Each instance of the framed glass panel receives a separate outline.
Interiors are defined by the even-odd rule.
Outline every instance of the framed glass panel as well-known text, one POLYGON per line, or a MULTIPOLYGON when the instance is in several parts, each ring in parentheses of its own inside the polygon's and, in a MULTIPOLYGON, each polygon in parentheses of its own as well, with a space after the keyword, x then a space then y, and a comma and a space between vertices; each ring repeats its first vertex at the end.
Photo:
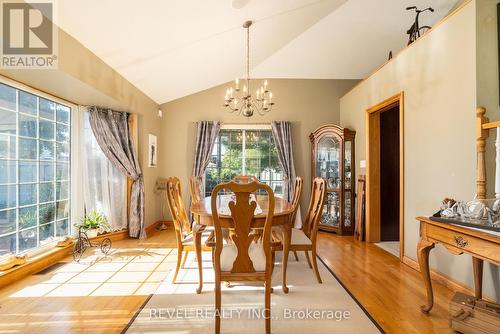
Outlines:
POLYGON ((56 230, 55 232, 57 237, 62 236, 64 236, 69 234, 69 221, 70 220, 66 219, 64 220, 63 220, 56 222, 56 230))
POLYGON ((0 108, 3 108, 11 110, 16 110, 16 89, 7 85, 3 84, 0 83, 0 108))
POLYGON ((51 202, 53 203, 43 204, 39 205, 39 224, 45 224, 51 222, 55 220, 55 203, 51 202))
POLYGON ((55 234, 54 227, 54 223, 50 223, 50 224, 41 225, 39 228, 39 236, 40 244, 43 244, 48 242, 53 241, 55 234))
POLYGON ((1 109, 0 110, 0 133, 11 134, 16 134, 17 123, 16 118, 17 114, 15 112, 7 110, 1 109))
POLYGON ((37 180, 38 168, 38 164, 37 162, 29 161, 19 161, 19 182, 25 183, 32 182, 36 182, 37 180))
POLYGON ((10 254, 15 254, 17 251, 17 240, 16 233, 11 234, 3 236, 0 236, 0 256, 10 254))
POLYGON ((69 161, 70 157, 69 150, 69 145, 64 143, 60 143, 58 141, 56 145, 57 149, 57 153, 56 154, 57 160, 68 161, 69 161))
POLYGON ((29 250, 38 247, 38 230, 36 227, 30 229, 21 231, 18 233, 19 247, 19 252, 21 252, 29 250))
POLYGON ((0 210, 6 209, 9 208, 15 208, 16 206, 17 191, 17 186, 15 185, 0 185, 0 210))
POLYGON ((352 145, 351 141, 346 141, 345 144, 345 158, 344 156, 345 164, 345 189, 350 189, 351 187, 352 180, 351 179, 351 162, 352 154, 351 149, 352 151, 352 145))
POLYGON ((40 123, 40 131, 39 135, 40 139, 49 140, 54 140, 54 125, 55 123, 48 121, 43 120, 41 119, 39 125, 40 123))
POLYGON ((19 135, 21 136, 33 138, 37 138, 37 129, 38 119, 35 117, 30 116, 21 114, 19 114, 19 135))
POLYGON ((6 160, 0 159, 0 184, 7 184, 16 183, 17 181, 17 175, 16 171, 17 169, 17 165, 16 161, 10 160, 6 160))
POLYGON ((59 122, 56 127, 56 140, 60 142, 69 142, 70 138, 70 130, 69 126, 63 124, 59 124, 59 122))
POLYGON ((38 103, 37 96, 34 95, 23 91, 19 91, 19 112, 20 112, 37 116, 37 105, 38 103))
POLYGON ((58 162, 56 165, 56 176, 57 180, 69 180, 69 171, 70 173, 69 163, 62 163, 58 162))
POLYGON ((20 184, 19 187, 19 206, 23 206, 27 205, 36 204, 38 195, 37 188, 38 185, 36 183, 34 184, 20 184))
POLYGON ((39 148, 40 160, 53 160, 55 159, 54 148, 54 142, 52 142, 40 140, 39 143, 39 148))
POLYGON ((57 108, 57 122, 65 124, 70 124, 70 108, 63 105, 58 104, 56 108, 57 108))
POLYGON ((55 187, 55 183, 51 182, 47 182, 49 183, 40 183, 40 188, 39 203, 43 203, 47 202, 54 201, 55 197, 54 189, 55 187))
POLYGON ((69 197, 69 182, 57 182, 56 185, 56 199, 59 200, 68 199, 69 197))
POLYGON ((38 159, 37 152, 38 154, 37 145, 37 140, 35 139, 19 138, 19 158, 21 159, 25 159, 36 160, 38 159))
POLYGON ((17 219, 16 209, 12 209, 10 210, 6 210, 0 211, 0 235, 6 234, 8 233, 15 232, 16 230, 16 217, 17 219))
POLYGON ((19 228, 20 230, 25 229, 36 226, 38 221, 38 208, 35 204, 35 206, 25 207, 19 209, 19 228))
POLYGON ((55 102, 53 102, 43 98, 39 98, 39 117, 47 119, 53 121, 55 120, 55 106, 56 106, 55 102))
POLYGON ((61 201, 57 202, 57 220, 63 219, 64 218, 68 218, 69 214, 69 201, 61 201))
POLYGON ((55 167, 55 163, 51 162, 40 162, 40 182, 51 181, 55 180, 55 171, 54 173, 55 167))
POLYGON ((16 159, 16 148, 17 138, 14 136, 0 134, 0 158, 5 159, 16 159))

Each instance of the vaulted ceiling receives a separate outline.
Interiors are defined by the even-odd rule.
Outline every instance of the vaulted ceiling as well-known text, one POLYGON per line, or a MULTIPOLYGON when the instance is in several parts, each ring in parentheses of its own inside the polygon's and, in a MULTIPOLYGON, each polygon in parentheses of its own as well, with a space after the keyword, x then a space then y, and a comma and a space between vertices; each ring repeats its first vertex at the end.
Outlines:
POLYGON ((433 25, 448 13, 461 0, 179 0, 175 1, 155 0, 66 0, 58 2, 58 25, 74 37, 150 97, 160 104, 215 86, 242 76, 245 72, 246 34, 241 25, 248 18, 255 22, 251 29, 251 75, 260 78, 291 78, 358 79, 364 78, 386 60, 390 50, 395 52, 406 46, 406 31, 413 21, 415 14, 405 11, 405 7, 415 5, 422 7, 433 6, 436 12, 422 15, 421 24, 433 25))

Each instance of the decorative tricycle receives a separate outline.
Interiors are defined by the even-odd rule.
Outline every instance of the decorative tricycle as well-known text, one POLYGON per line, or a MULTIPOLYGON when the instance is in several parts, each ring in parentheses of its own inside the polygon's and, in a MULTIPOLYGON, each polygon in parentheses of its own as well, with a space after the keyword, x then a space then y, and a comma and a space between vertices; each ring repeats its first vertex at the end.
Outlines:
POLYGON ((74 261, 79 262, 83 254, 87 248, 95 247, 99 247, 102 253, 107 255, 110 252, 112 243, 110 238, 105 238, 100 242, 92 242, 89 238, 86 232, 88 230, 86 227, 80 226, 78 232, 78 237, 74 245, 73 253, 73 257, 74 261))

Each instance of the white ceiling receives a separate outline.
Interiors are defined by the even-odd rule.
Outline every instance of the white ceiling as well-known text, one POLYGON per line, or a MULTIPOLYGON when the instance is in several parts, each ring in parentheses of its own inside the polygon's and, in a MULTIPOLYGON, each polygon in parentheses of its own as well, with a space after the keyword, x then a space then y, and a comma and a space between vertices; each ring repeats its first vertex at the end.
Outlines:
POLYGON ((58 2, 58 18, 60 27, 70 34, 158 103, 163 103, 224 83, 244 74, 245 68, 245 32, 241 25, 244 20, 251 19, 256 22, 251 29, 251 75, 263 78, 291 78, 358 79, 363 78, 385 61, 389 50, 399 51, 406 43, 406 32, 413 19, 413 14, 405 11, 405 6, 416 5, 420 7, 432 6, 437 11, 423 15, 421 24, 433 24, 447 14, 459 0, 236 0, 233 8, 231 0, 180 0, 176 1, 154 0, 65 0, 58 2))

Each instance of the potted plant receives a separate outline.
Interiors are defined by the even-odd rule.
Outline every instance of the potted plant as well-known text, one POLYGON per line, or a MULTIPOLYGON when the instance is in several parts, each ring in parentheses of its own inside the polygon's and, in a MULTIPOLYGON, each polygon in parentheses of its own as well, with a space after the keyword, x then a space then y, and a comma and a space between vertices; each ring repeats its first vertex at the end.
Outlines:
POLYGON ((94 210, 89 215, 85 214, 81 220, 80 224, 75 225, 76 227, 84 229, 89 239, 97 236, 98 232, 102 233, 110 231, 110 226, 107 220, 106 216, 99 212, 94 210))

